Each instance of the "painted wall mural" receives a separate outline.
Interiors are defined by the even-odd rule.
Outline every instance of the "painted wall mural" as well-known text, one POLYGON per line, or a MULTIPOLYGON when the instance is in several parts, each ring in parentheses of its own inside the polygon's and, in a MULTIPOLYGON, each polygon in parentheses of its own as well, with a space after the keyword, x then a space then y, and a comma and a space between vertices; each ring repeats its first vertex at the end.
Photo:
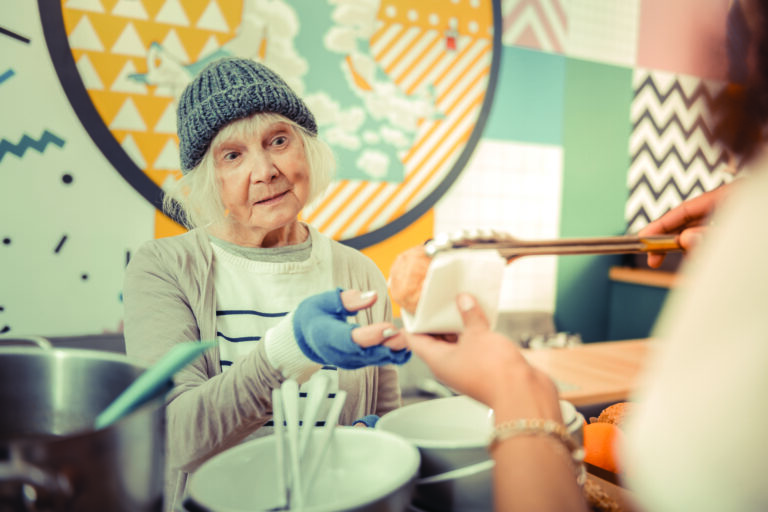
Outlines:
MULTIPOLYGON (((3 147, 20 160, 11 166, 32 167, 27 151, 57 147, 59 155, 46 151, 43 166, 53 167, 64 154, 113 178, 122 177, 123 185, 112 184, 104 193, 144 199, 145 204, 124 211, 140 211, 144 219, 132 221, 137 236, 121 239, 119 264, 110 270, 109 286, 83 269, 79 279, 109 298, 110 310, 97 315, 67 316, 54 308, 41 329, 27 300, 14 298, 23 294, 34 302, 47 293, 60 298, 69 294, 48 271, 33 272, 26 255, 42 242, 22 246, 19 236, 5 235, 7 264, 2 272, 19 265, 24 270, 10 277, 3 289, 15 300, 0 299, 6 332, 40 332, 57 335, 120 329, 120 283, 123 268, 142 239, 178 234, 184 229, 156 210, 166 185, 180 176, 175 121, 176 98, 192 77, 210 61, 230 54, 262 61, 277 71, 304 97, 317 118, 321 133, 337 155, 340 171, 324 199, 304 210, 304 218, 332 237, 361 249, 389 241, 428 212, 461 172, 479 137, 492 99, 498 63, 499 30, 494 30, 494 5, 491 0, 429 1, 413 4, 405 1, 213 0, 186 3, 179 0, 42 0, 16 11, 4 5, 5 43, 17 64, 4 71, 3 81, 14 81, 18 89, 5 88, 5 98, 15 111, 35 112, 32 117, 39 125, 56 116, 30 100, 25 110, 17 99, 31 95, 46 96, 68 115, 55 117, 62 129, 47 128, 28 134, 6 123, 3 147), (35 81, 35 74, 45 74, 45 80, 35 81)), ((82 267, 88 268, 83 253, 109 251, 95 240, 107 240, 99 231, 111 229, 121 238, 125 222, 116 223, 95 208, 50 237, 54 255, 80 254, 82 267), (84 240, 73 233, 80 229, 88 230, 92 245, 76 245, 84 240), (87 227, 95 215, 109 226, 87 227)), ((82 183, 82 172, 64 171, 62 180, 73 188, 82 183)), ((49 205, 68 200, 48 187, 49 205)), ((418 237, 429 238, 432 229, 425 224, 418 237)), ((44 223, 26 231, 30 234, 47 229, 44 223)), ((5 190, 19 189, 18 176, 5 190)))
MULTIPOLYGON (((179 176, 174 99, 195 72, 211 60, 227 54, 262 60, 276 69, 304 96, 318 118, 321 133, 339 157, 340 171, 327 196, 304 211, 305 219, 336 239, 362 249, 387 273, 395 253, 441 231, 480 226, 501 229, 526 238, 603 235, 634 231, 676 203, 728 180, 727 160, 711 139, 708 107, 727 81, 722 44, 728 0, 350 0, 43 0, 0 3, 0 220, 0 337, 25 334, 70 335, 120 331, 122 275, 131 255, 144 240, 181 233, 182 228, 156 210, 165 185, 179 176)), ((557 313, 558 327, 597 340, 601 334, 582 322, 602 323, 607 300, 607 260, 577 257, 523 260, 507 267, 501 311, 535 309, 557 313)))
POLYGON ((187 3, 170 0, 64 1, 61 11, 49 8, 39 10, 50 49, 62 84, 86 129, 120 173, 148 200, 156 205, 164 184, 180 176, 175 128, 175 99, 201 67, 223 56, 237 56, 262 61, 283 76, 315 113, 322 135, 332 147, 340 164, 337 178, 325 200, 306 209, 303 215, 322 231, 359 249, 391 237, 426 212, 458 176, 480 133, 493 93, 493 12, 490 0, 472 0, 446 3, 435 0, 415 4, 394 0, 367 3, 300 0, 257 0, 187 3))

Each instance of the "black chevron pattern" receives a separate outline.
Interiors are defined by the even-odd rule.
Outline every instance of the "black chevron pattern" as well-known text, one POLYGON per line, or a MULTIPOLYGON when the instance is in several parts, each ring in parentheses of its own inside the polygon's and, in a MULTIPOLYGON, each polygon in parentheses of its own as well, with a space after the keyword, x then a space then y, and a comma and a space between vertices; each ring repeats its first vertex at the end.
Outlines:
POLYGON ((625 211, 628 232, 635 232, 679 203, 729 181, 731 177, 728 171, 728 154, 719 146, 714 137, 711 122, 711 108, 725 84, 693 77, 636 68, 634 80, 634 97, 631 108, 632 134, 630 140, 630 166, 627 180, 628 196, 625 211))

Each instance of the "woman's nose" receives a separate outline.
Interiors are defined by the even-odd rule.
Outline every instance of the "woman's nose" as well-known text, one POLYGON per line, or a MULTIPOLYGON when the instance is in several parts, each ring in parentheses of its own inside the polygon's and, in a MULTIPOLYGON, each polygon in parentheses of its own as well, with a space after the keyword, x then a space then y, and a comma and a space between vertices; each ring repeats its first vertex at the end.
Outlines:
POLYGON ((253 155, 255 156, 250 164, 250 180, 252 183, 265 182, 270 182, 280 173, 271 158, 266 154, 253 155))

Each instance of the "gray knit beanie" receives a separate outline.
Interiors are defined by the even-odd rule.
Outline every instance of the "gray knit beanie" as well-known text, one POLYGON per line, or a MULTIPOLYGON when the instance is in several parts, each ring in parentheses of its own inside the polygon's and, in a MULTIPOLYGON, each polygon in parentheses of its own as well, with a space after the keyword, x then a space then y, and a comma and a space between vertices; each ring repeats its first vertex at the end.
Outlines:
POLYGON ((177 124, 182 172, 185 174, 199 164, 215 136, 223 126, 233 121, 247 117, 254 113, 265 112, 280 114, 302 126, 313 135, 318 134, 314 117, 305 104, 277 74, 262 64, 248 59, 234 58, 223 58, 208 65, 190 82, 181 95, 177 109, 177 124))

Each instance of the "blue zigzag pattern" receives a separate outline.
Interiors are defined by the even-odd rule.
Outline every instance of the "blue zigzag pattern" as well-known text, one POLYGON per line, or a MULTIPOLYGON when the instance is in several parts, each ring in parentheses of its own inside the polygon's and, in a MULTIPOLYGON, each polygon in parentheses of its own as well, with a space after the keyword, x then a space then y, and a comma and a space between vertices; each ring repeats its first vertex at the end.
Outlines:
POLYGON ((0 84, 1 84, 12 77, 15 73, 13 69, 8 69, 8 70, 1 74, 0 75, 0 84))
POLYGON ((33 149, 41 154, 45 151, 49 144, 53 144, 59 147, 63 147, 66 141, 47 130, 45 130, 39 139, 36 140, 25 134, 21 139, 18 144, 14 144, 5 139, 0 140, 0 163, 8 152, 20 158, 25 154, 28 149, 33 149))

